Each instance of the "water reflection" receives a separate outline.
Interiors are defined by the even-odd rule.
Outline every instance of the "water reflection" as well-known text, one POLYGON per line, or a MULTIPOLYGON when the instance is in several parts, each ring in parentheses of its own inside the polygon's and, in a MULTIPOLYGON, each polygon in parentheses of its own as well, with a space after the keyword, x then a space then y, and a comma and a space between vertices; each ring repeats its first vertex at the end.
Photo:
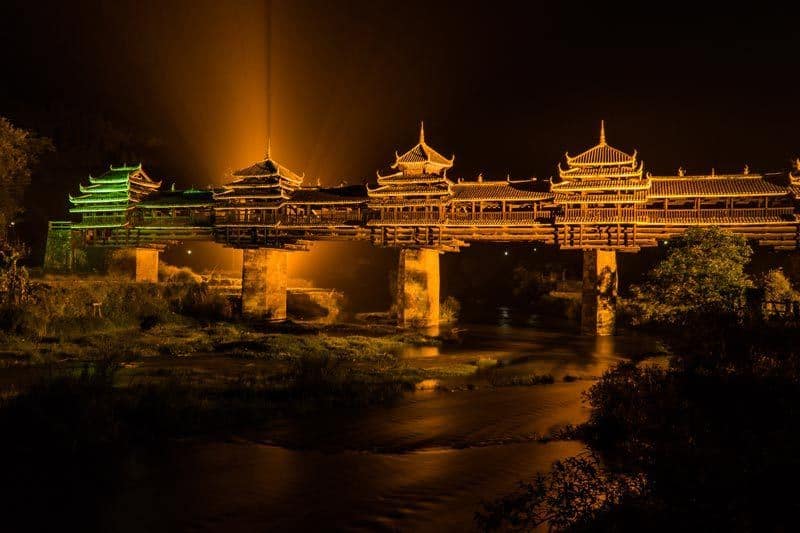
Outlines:
POLYGON ((652 351, 652 339, 627 336, 596 338, 580 336, 573 324, 554 324, 535 329, 515 327, 511 312, 508 321, 495 325, 468 325, 460 343, 447 343, 439 347, 411 347, 402 355, 420 364, 465 366, 484 356, 504 362, 501 371, 511 374, 550 373, 557 379, 553 385, 529 387, 484 387, 448 393, 430 391, 413 394, 392 407, 344 410, 277 421, 268 434, 248 436, 247 440, 175 446, 154 457, 141 457, 107 494, 107 505, 101 505, 103 529, 122 531, 197 529, 227 531, 331 529, 338 530, 363 530, 464 531, 472 528, 472 517, 482 501, 513 490, 517 481, 548 469, 553 460, 581 452, 580 442, 537 443, 534 438, 565 424, 582 422, 588 414, 579 396, 591 383, 590 379, 563 382, 564 375, 587 377, 598 375, 623 356, 652 351))

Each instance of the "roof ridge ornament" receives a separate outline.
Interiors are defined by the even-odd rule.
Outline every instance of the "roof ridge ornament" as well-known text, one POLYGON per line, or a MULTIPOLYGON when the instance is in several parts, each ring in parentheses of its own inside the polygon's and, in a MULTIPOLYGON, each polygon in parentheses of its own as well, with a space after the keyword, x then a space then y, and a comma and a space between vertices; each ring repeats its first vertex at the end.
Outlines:
POLYGON ((419 144, 425 144, 424 125, 424 121, 420 121, 420 125, 419 144))
POLYGON ((599 139, 599 143, 602 145, 606 144, 606 137, 605 132, 604 121, 602 118, 601 120, 600 135, 599 139))

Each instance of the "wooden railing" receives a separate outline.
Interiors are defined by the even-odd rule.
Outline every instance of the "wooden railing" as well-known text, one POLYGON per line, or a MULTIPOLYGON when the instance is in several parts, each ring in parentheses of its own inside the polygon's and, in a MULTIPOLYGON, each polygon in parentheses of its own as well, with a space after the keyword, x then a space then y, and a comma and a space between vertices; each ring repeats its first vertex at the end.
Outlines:
POLYGON ((387 212, 376 214, 370 217, 370 220, 386 222, 406 222, 448 224, 474 224, 487 223, 492 224, 513 223, 533 223, 537 221, 532 210, 524 212, 508 212, 504 213, 496 212, 470 213, 448 213, 402 212, 387 212))
POLYGON ((143 219, 135 224, 136 226, 147 227, 170 227, 193 226, 208 226, 212 225, 212 218, 208 215, 191 215, 189 216, 173 216, 143 217, 143 219))
POLYGON ((426 223, 441 223, 443 218, 439 212, 396 212, 386 211, 369 218, 369 219, 389 222, 403 222, 426 223))
POLYGON ((123 215, 117 216, 90 216, 84 215, 81 220, 80 224, 91 225, 117 225, 122 226, 127 222, 127 218, 123 215))
POLYGON ((557 217, 557 221, 561 222, 578 221, 584 222, 647 223, 676 223, 696 221, 701 222, 705 221, 712 222, 716 220, 752 218, 789 218, 793 216, 795 210, 791 207, 777 207, 779 208, 699 209, 678 209, 674 210, 654 209, 609 208, 581 209, 565 209, 562 216, 557 217))
POLYGON ((304 225, 335 224, 358 225, 363 224, 363 213, 356 211, 352 212, 342 212, 302 215, 298 215, 270 213, 251 213, 229 212, 225 215, 217 218, 217 224, 240 225, 273 225, 277 224, 286 225, 304 225))
POLYGON ((514 222, 529 222, 533 223, 535 220, 533 210, 521 212, 508 212, 502 213, 498 212, 468 213, 445 213, 445 220, 453 222, 487 222, 491 223, 514 222))

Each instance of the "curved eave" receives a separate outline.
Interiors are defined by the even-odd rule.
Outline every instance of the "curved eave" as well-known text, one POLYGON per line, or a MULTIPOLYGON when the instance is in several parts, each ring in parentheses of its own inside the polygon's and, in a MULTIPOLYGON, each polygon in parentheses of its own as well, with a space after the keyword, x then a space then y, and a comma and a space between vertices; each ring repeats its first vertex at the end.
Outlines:
POLYGON ((94 206, 96 207, 87 206, 70 208, 69 211, 71 213, 79 213, 108 212, 123 212, 128 210, 130 208, 126 205, 107 205, 100 207, 94 206))
POLYGON ((450 201, 454 203, 467 203, 490 202, 506 201, 507 202, 540 202, 553 200, 554 194, 543 193, 543 196, 498 196, 478 198, 460 197, 453 197, 450 201))
POLYGON ((673 193, 663 193, 649 194, 648 199, 666 199, 689 198, 741 198, 764 197, 787 197, 792 193, 788 189, 784 191, 742 192, 722 192, 718 193, 712 192, 673 193))
POLYGON ((392 197, 415 196, 447 196, 451 195, 451 192, 447 190, 442 190, 440 191, 388 191, 384 192, 368 191, 369 197, 392 197))
POLYGON ((133 184, 152 189, 157 189, 161 187, 162 181, 155 182, 157 181, 148 180, 134 179, 133 178, 129 180, 133 186, 133 184))
MULTIPOLYGON (((601 172, 602 166, 575 166, 565 170, 561 168, 560 164, 558 165, 559 177, 564 180, 572 180, 579 179, 592 180, 613 178, 626 179, 642 179, 643 174, 644 162, 640 161, 637 168, 634 164, 630 171, 612 172, 601 172), (586 170, 588 168, 598 169, 598 172, 587 173, 586 170)), ((627 165, 614 165, 608 168, 613 168, 627 165)))
POLYGON ((74 204, 107 204, 125 202, 129 201, 131 199, 126 194, 124 198, 99 198, 94 195, 86 195, 78 197, 73 197, 72 195, 68 195, 69 201, 74 204))
POLYGON ((239 183, 246 179, 275 180, 275 181, 284 180, 297 185, 302 185, 303 178, 299 177, 291 177, 278 173, 271 173, 269 174, 235 174, 233 175, 236 179, 228 184, 228 186, 236 186, 241 184, 239 183))
POLYGON ((395 162, 392 168, 399 168, 400 166, 421 165, 428 165, 437 166, 444 169, 452 167, 455 159, 454 154, 449 160, 445 157, 425 143, 423 138, 419 143, 410 149, 402 155, 398 155, 395 151, 395 162), (416 154, 419 151, 421 155, 416 154))
POLYGON ((437 183, 445 184, 448 186, 452 186, 456 184, 444 175, 434 174, 424 174, 405 176, 401 173, 400 173, 385 177, 378 177, 378 183, 380 187, 394 185, 401 186, 416 183, 428 183, 432 184, 437 183))
POLYGON ((89 176, 89 183, 93 185, 110 185, 123 184, 127 185, 129 178, 128 176, 108 178, 99 177, 95 177, 89 176))
POLYGON ((272 181, 270 182, 259 182, 255 183, 239 182, 234 182, 226 185, 225 187, 230 190, 243 189, 283 189, 294 190, 299 187, 290 187, 280 181, 272 181))
POLYGON ((568 165, 572 167, 592 167, 636 165, 637 149, 630 155, 605 143, 601 143, 575 156, 570 156, 568 152, 565 155, 568 165), (593 152, 600 152, 602 156, 598 159, 594 159, 587 161, 581 161, 581 159, 589 158, 593 152), (614 156, 612 159, 608 156, 614 156))
POLYGON ((86 194, 109 193, 120 193, 127 194, 128 189, 127 182, 122 184, 115 184, 112 186, 104 184, 99 184, 86 186, 79 184, 79 192, 86 194))

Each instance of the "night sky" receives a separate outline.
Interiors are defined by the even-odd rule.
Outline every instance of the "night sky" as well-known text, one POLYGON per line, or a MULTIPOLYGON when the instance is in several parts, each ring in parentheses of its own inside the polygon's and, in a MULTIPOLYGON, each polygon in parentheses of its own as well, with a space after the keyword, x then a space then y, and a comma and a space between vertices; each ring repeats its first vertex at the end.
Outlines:
POLYGON ((648 172, 673 174, 679 165, 691 172, 738 171, 747 163, 754 170, 783 170, 800 152, 798 89, 800 85, 800 39, 794 13, 746 8, 647 3, 615 9, 609 4, 486 2, 272 1, 271 16, 268 2, 180 2, 130 1, 69 3, 17 2, 2 2, 0 113, 16 124, 54 138, 57 150, 37 173, 28 202, 27 228, 38 235, 46 220, 66 217, 66 193, 77 189, 78 181, 112 163, 142 161, 151 174, 179 186, 221 184, 224 172, 262 158, 267 136, 271 136, 274 157, 297 172, 305 172, 309 183, 363 182, 416 142, 419 120, 425 120, 427 142, 443 153, 457 155, 451 177, 473 179, 479 171, 492 178, 551 176, 566 150, 575 154, 596 142, 600 118, 606 120, 608 143, 627 151, 637 148, 648 172))

